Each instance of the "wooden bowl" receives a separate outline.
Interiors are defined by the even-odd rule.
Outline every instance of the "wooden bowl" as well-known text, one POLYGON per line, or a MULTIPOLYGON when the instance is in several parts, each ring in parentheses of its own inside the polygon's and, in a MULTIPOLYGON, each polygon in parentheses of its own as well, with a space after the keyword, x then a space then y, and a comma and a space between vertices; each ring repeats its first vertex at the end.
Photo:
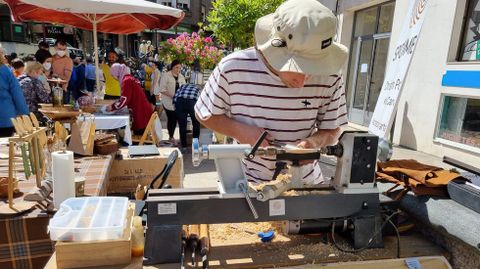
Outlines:
POLYGON ((80 107, 80 110, 83 112, 88 113, 92 113, 92 114, 96 112, 97 110, 98 109, 94 106, 90 106, 88 107, 80 107))
POLYGON ((61 107, 52 107, 54 106, 50 103, 39 103, 39 107, 41 108, 48 109, 55 109, 55 108, 59 110, 74 110, 74 108, 69 104, 65 104, 61 107))
MULTIPOLYGON (((0 198, 7 198, 8 196, 8 177, 0 177, 0 198)), ((18 182, 15 178, 13 181, 13 193, 14 195, 19 192, 18 187, 18 182)))
POLYGON ((38 109, 40 110, 39 111, 47 117, 52 120, 68 119, 77 117, 82 112, 74 110, 75 109, 71 106, 54 107, 52 106, 46 106, 38 109))

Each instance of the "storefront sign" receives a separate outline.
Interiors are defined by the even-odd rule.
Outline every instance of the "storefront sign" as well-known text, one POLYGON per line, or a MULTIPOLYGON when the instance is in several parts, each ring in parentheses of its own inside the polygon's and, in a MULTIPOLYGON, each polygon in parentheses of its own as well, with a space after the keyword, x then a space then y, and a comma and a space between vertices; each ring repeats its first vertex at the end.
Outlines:
POLYGON ((379 136, 381 138, 387 139, 394 119, 401 91, 404 81, 406 75, 415 49, 423 22, 426 15, 428 0, 410 0, 409 11, 403 23, 402 31, 394 48, 393 56, 388 61, 387 65, 388 67, 385 74, 385 78, 369 127, 369 132, 379 136))
POLYGON ((63 34, 63 27, 50 26, 46 26, 46 30, 47 34, 63 34))

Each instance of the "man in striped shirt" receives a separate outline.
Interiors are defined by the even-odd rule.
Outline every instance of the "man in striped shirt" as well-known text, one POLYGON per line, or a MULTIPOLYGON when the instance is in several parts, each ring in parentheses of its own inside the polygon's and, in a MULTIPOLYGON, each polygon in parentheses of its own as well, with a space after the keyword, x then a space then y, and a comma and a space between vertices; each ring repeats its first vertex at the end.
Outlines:
MULTIPOLYGON (((336 19, 332 12, 315 0, 290 0, 285 2, 273 13, 259 19, 256 24, 255 33, 256 47, 233 53, 222 60, 211 75, 195 107, 197 117, 205 126, 231 137, 242 143, 253 145, 264 131, 268 131, 267 141, 274 140, 304 148, 317 148, 336 143, 339 135, 341 126, 347 124, 344 84, 340 70, 349 54, 345 47, 333 41, 336 31, 336 19)), ((275 159, 260 157, 256 157, 252 160, 245 159, 244 163, 249 181, 257 183, 271 180, 275 167, 275 159)), ((323 177, 317 161, 302 166, 302 179, 305 184, 317 184, 323 182, 323 177)), ((263 146, 268 146, 266 141, 263 146)))

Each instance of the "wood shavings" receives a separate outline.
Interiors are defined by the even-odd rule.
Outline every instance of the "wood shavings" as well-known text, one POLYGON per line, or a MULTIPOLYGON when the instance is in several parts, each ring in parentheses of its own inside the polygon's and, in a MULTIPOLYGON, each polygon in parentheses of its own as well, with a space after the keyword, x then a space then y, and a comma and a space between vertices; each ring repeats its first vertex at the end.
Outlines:
POLYGON ((275 185, 281 182, 291 181, 291 174, 279 174, 276 180, 263 183, 259 184, 253 184, 249 183, 251 188, 252 188, 257 191, 263 190, 262 189, 266 186, 275 185))
POLYGON ((233 245, 252 244, 260 242, 259 238, 256 234, 252 234, 244 231, 250 231, 255 233, 260 232, 266 232, 272 230, 275 232, 275 238, 271 241, 277 242, 286 241, 290 241, 287 237, 282 234, 282 222, 254 222, 250 223, 226 224, 210 224, 210 239, 212 245, 233 245))

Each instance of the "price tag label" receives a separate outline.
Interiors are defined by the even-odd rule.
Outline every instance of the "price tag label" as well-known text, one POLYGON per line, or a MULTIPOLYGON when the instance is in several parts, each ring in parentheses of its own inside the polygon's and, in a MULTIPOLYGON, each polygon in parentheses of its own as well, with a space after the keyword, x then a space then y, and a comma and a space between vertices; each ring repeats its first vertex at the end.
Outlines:
POLYGON ((177 207, 176 203, 159 203, 158 206, 158 215, 173 215, 177 214, 177 207))
POLYGON ((269 200, 269 215, 272 216, 281 216, 285 215, 285 200, 283 199, 276 199, 272 200, 269 200))
POLYGON ((405 262, 408 268, 409 269, 423 269, 418 259, 416 258, 409 258, 404 260, 406 261, 405 262))

